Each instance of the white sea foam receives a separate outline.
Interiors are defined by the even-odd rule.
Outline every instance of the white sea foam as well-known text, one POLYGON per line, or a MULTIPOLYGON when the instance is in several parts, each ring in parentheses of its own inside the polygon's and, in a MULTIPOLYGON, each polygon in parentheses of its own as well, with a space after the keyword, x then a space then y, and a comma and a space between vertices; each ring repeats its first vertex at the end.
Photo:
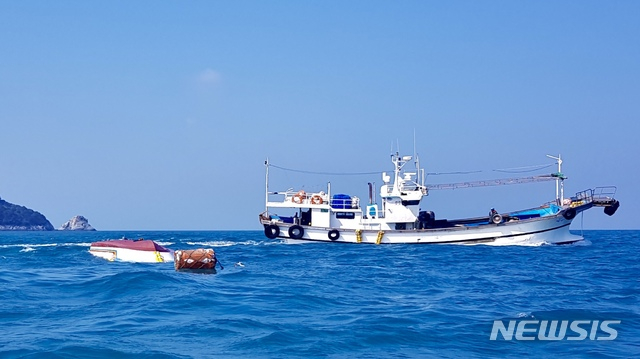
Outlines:
POLYGON ((92 244, 88 243, 48 243, 46 244, 10 244, 0 245, 0 248, 23 248, 20 252, 27 252, 37 250, 38 248, 49 247, 88 247, 92 244))
POLYGON ((573 246, 591 246, 592 244, 593 243, 589 240, 583 240, 570 244, 573 246))
POLYGON ((264 245, 265 243, 266 242, 250 241, 239 242, 227 241, 207 241, 203 242, 184 242, 187 244, 195 246, 203 246, 220 247, 224 247, 240 245, 264 245))
POLYGON ((509 240, 496 240, 498 241, 487 243, 479 243, 479 245, 503 246, 516 246, 537 247, 546 245, 550 245, 550 243, 545 241, 530 241, 526 240, 522 241, 517 241, 517 242, 509 240))
POLYGON ((53 243, 51 244, 12 244, 0 245, 0 248, 17 248, 21 247, 25 248, 42 247, 54 247, 59 245, 57 243, 53 243))

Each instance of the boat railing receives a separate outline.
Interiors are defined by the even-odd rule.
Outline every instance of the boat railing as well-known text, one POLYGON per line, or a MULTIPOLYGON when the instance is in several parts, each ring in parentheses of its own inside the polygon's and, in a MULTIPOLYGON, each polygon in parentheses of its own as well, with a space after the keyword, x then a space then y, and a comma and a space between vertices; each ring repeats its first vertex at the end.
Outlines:
MULTIPOLYGON (((408 181, 404 183, 403 183, 398 186, 399 190, 403 192, 410 192, 419 190, 423 192, 424 195, 426 192, 426 187, 421 185, 418 183, 414 181, 408 181)), ((384 188, 383 186, 383 191, 387 194, 392 194, 394 190, 394 186, 389 185, 384 188)))
POLYGON ((406 182, 401 185, 400 188, 401 191, 415 191, 419 189, 420 187, 418 183, 412 181, 410 182, 406 182))
POLYGON ((572 198, 573 202, 592 202, 593 200, 593 189, 588 189, 576 193, 575 198, 572 198))
POLYGON ((617 188, 614 186, 604 186, 602 187, 597 187, 593 189, 589 189, 576 193, 576 197, 571 199, 575 202, 587 202, 585 203, 594 202, 602 202, 613 201, 617 188))
POLYGON ((284 196, 281 202, 273 202, 276 203, 291 203, 299 205, 320 205, 329 203, 330 206, 335 209, 360 209, 360 200, 357 196, 331 197, 323 191, 309 193, 302 190, 297 191, 292 189, 289 189, 285 191, 271 191, 267 193, 270 196, 277 195, 284 196))
MULTIPOLYGON (((290 203, 296 205, 321 205, 329 203, 333 203, 341 200, 331 199, 329 195, 323 191, 315 192, 307 192, 303 190, 297 190, 289 189, 285 191, 276 191, 268 192, 269 196, 277 195, 284 196, 282 200, 273 203, 290 203)), ((352 207, 351 203, 354 201, 358 201, 355 196, 348 199, 349 204, 346 208, 357 208, 358 202, 355 202, 352 207)))
POLYGON ((278 195, 283 196, 284 196, 285 200, 286 198, 290 198, 298 192, 291 189, 289 189, 285 191, 270 191, 266 193, 270 196, 278 195))
POLYGON ((600 187, 596 187, 593 191, 593 200, 602 202, 603 201, 609 201, 614 199, 616 191, 617 191, 617 187, 613 186, 604 186, 600 187))
POLYGON ((350 196, 349 198, 332 198, 330 201, 330 206, 334 209, 359 209, 360 207, 360 202, 359 198, 354 196, 350 196))

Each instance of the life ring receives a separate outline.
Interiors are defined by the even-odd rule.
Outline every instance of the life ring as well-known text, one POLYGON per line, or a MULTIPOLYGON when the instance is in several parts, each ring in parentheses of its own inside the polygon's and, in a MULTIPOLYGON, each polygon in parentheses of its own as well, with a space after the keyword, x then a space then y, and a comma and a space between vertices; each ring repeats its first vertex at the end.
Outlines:
POLYGON ((575 209, 573 208, 567 208, 563 213, 563 217, 568 220, 572 220, 576 215, 577 213, 575 209))
POLYGON ((306 200, 306 195, 305 191, 301 190, 293 196, 292 201, 297 204, 302 204, 304 200, 305 198, 306 200))
POLYGON ((278 226, 273 224, 269 224, 271 225, 266 225, 265 228, 264 232, 266 237, 270 239, 274 239, 278 237, 280 233, 280 230, 278 226))
POLYGON ((328 238, 332 241, 333 241, 337 240, 340 236, 340 232, 336 229, 333 229, 328 232, 328 238))
POLYGON ((318 205, 323 203, 323 200, 321 196, 319 195, 315 195, 311 197, 311 203, 314 204, 318 204, 318 205))
POLYGON ((290 227, 288 231, 289 236, 294 239, 298 239, 302 238, 304 234, 304 230, 301 226, 297 225, 293 225, 295 226, 290 227))
POLYGON ((495 224, 498 224, 502 222, 502 216, 499 214, 495 214, 491 217, 491 221, 495 224))

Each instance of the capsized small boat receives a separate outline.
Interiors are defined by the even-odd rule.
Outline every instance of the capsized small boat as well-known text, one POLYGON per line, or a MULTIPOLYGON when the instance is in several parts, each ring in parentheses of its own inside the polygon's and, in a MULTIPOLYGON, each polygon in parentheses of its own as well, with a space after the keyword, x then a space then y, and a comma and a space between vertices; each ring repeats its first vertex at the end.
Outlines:
POLYGON ((308 193, 303 190, 270 191, 269 186, 269 161, 265 161, 266 177, 265 210, 258 216, 266 237, 273 239, 282 239, 287 243, 323 242, 330 243, 411 244, 488 244, 492 245, 535 244, 568 244, 583 240, 582 236, 570 233, 570 225, 576 216, 593 207, 604 207, 605 214, 612 216, 621 204, 614 198, 616 186, 597 187, 578 192, 573 196, 564 198, 564 181, 567 177, 562 174, 560 157, 546 156, 557 161, 558 171, 554 173, 528 177, 446 184, 425 184, 425 171, 419 167, 419 161, 415 158, 415 168, 407 172, 405 166, 412 160, 412 156, 402 156, 396 153, 391 157, 394 168, 393 176, 383 171, 380 191, 381 205, 375 199, 373 185, 369 183, 369 204, 361 204, 359 197, 339 193, 333 194, 329 183, 326 191, 308 193), (430 206, 424 200, 430 190, 447 189, 540 182, 556 180, 556 198, 537 207, 500 213, 492 208, 488 216, 452 219, 436 218, 434 211, 421 209, 430 206))
POLYGON ((101 241, 92 243, 89 252, 94 255, 112 261, 122 261, 147 263, 166 262, 174 262, 174 251, 166 248, 158 244, 152 240, 140 239, 134 240, 123 238, 122 239, 101 241))

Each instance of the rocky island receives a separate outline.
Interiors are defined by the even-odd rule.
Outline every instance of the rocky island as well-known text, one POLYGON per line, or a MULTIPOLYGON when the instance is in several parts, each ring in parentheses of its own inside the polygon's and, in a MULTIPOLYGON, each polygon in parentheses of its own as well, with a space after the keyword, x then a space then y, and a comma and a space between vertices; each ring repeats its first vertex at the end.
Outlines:
POLYGON ((55 229, 43 214, 28 208, 10 203, 0 198, 0 231, 50 231, 55 229))
POLYGON ((85 217, 79 215, 73 217, 59 228, 57 230, 63 230, 84 231, 95 231, 95 228, 93 228, 85 217))

